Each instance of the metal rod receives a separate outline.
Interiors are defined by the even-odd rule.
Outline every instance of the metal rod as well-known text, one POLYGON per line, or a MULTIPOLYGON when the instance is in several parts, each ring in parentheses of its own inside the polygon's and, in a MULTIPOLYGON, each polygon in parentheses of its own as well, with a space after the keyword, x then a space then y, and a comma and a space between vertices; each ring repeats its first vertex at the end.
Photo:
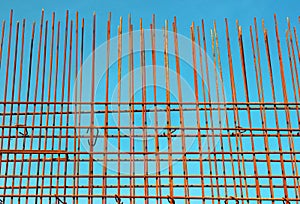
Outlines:
MULTIPOLYGON (((173 162, 171 151, 172 153, 172 143, 170 135, 171 135, 170 130, 171 123, 170 110, 170 105, 167 104, 166 106, 166 118, 167 122, 166 126, 167 130, 168 146, 168 161, 169 175, 171 175, 169 178, 170 191, 170 195, 172 198, 174 194, 173 183, 173 169, 172 160, 173 162)), ((169 65, 168 42, 168 22, 166 19, 165 24, 165 25, 163 29, 164 39, 164 69, 165 75, 166 81, 165 79, 166 85, 166 101, 167 103, 170 101, 169 74, 169 65)), ((181 117, 180 116, 182 122, 182 115, 181 117)))
MULTIPOLYGON (((122 70, 122 17, 120 17, 120 20, 118 28, 118 102, 120 102, 121 98, 121 80, 122 74, 121 76, 122 70)), ((120 196, 121 192, 121 177, 120 179, 121 171, 121 158, 119 153, 118 155, 118 191, 117 196, 120 196)), ((118 152, 120 152, 121 148, 121 129, 118 129, 118 152)), ((121 126, 121 107, 119 103, 118 108, 118 126, 121 126)))
POLYGON ((0 48, 0 70, 1 68, 2 57, 3 49, 3 44, 5 33, 5 20, 3 20, 2 23, 1 39, 0 48))
MULTIPOLYGON (((174 37, 175 50, 176 60, 177 80, 178 88, 178 99, 180 103, 182 100, 182 92, 180 74, 180 68, 179 53, 178 42, 177 31, 177 27, 176 18, 174 17, 173 27, 174 37)), ((179 105, 180 123, 181 131, 181 135, 182 151, 186 153, 186 150, 185 131, 183 127, 185 126, 184 119, 184 113, 181 105, 179 105)), ((169 87, 170 85, 168 81, 169 81, 169 63, 168 65, 166 74, 167 80, 167 97, 167 101, 170 101, 170 96, 169 87)), ((183 159, 182 165, 183 167, 183 171, 184 175, 188 175, 188 171, 187 167, 186 156, 185 154, 182 155, 183 159)), ((188 180, 186 177, 184 181, 185 189, 184 187, 185 196, 189 197, 188 180)), ((168 137, 170 137, 170 142, 171 140, 171 133, 169 128, 168 131, 168 137)), ((189 204, 191 199, 187 199, 187 204, 189 204)), ((170 126, 171 124, 171 117, 170 119, 170 123, 167 125, 170 126)), ((168 28, 166 26, 166 34, 167 32, 168 28)), ((168 106, 168 109, 170 109, 170 106, 168 106)), ((173 194, 171 194, 171 197, 173 197, 173 194)))
MULTIPOLYGON (((4 92, 3 99, 4 102, 7 100, 7 95, 9 79, 9 70, 10 56, 10 52, 12 29, 12 22, 13 12, 11 9, 10 14, 10 24, 9 37, 7 49, 7 58, 6 71, 5 80, 5 84, 7 84, 4 88, 4 92)), ((5 148, 4 147, 4 130, 6 129, 2 128, 1 149, 5 148)), ((6 123, 5 122, 6 117, 4 116, 2 120, 2 125, 6 123)), ((6 104, 4 103, 3 112, 5 113, 6 111, 6 104)), ((0 166, 0 172, 2 169, 2 164, 3 166, 2 162, 0 166)), ((5 186, 7 181, 7 180, 5 178, 4 183, 5 186)), ((2 153, 0 156, 0 159, 2 159, 2 153)), ((6 191, 4 188, 4 193, 5 195, 6 191)), ((10 149, 9 144, 7 149, 10 149)), ((10 140, 8 138, 8 144, 10 140)), ((8 163, 5 165, 8 166, 8 163)), ((5 202, 5 197, 4 200, 3 202, 5 202)), ((8 170, 4 171, 7 172, 7 171, 8 170)), ((8 154, 7 156, 9 156, 8 154)))
MULTIPOLYGON (((152 56, 153 76, 153 99, 155 104, 154 105, 154 123, 155 127, 159 126, 158 125, 158 121, 157 104, 156 105, 157 99, 157 76, 156 57, 157 59, 156 52, 156 35, 155 16, 153 13, 152 20, 152 24, 150 25, 151 33, 152 56)), ((162 189, 158 186, 161 185, 161 179, 159 178, 161 169, 160 166, 160 158, 159 154, 156 154, 156 195, 161 197, 162 193, 162 189)), ((158 153, 160 149, 159 144, 159 136, 158 129, 156 127, 155 131, 155 149, 156 153, 158 153)), ((157 198, 156 200, 156 204, 162 204, 162 199, 157 198)))

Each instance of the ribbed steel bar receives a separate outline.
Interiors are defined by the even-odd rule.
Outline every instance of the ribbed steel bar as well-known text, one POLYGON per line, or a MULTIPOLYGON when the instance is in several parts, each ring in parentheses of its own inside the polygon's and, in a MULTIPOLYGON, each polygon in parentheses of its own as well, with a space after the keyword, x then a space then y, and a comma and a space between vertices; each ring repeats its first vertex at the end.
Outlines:
MULTIPOLYGON (((15 87, 16 79, 16 73, 18 54, 18 50, 19 32, 19 24, 20 26, 19 20, 16 25, 16 30, 15 45, 14 62, 13 68, 12 85, 11 96, 11 100, 14 101, 15 95, 15 91, 16 85, 15 87)), ((8 148, 9 150, 11 145, 10 143, 12 139, 11 136, 11 129, 9 129, 8 148)), ((13 164, 12 175, 15 175, 15 169, 16 169, 15 165, 16 165, 14 161, 13 164)), ((9 123, 12 127, 12 122, 13 118, 12 115, 10 115, 9 120, 10 121, 9 123)), ((5 173, 7 175, 9 170, 7 165, 5 173)), ((13 109, 13 106, 10 107, 10 113, 13 109)), ((14 202, 13 201, 13 197, 11 197, 11 199, 10 203, 14 202)), ((16 146, 17 144, 17 139, 15 142, 16 146)), ((14 178, 12 182, 14 185, 14 178)), ((5 183, 6 186, 7 182, 7 180, 5 183)))
MULTIPOLYGON (((177 82, 178 86, 178 101, 181 102, 182 100, 182 91, 180 73, 180 64, 179 59, 180 61, 179 54, 178 42, 177 31, 177 27, 176 18, 174 18, 173 26, 174 38, 175 51, 176 59, 177 82)), ((185 133, 184 126, 185 128, 184 112, 181 105, 179 105, 180 124, 181 130, 181 135, 182 139, 181 140, 182 148, 182 152, 186 152, 186 144, 185 133)), ((170 101, 170 96, 169 69, 169 63, 168 61, 168 66, 166 70, 167 83, 166 87, 167 95, 167 102, 170 101)), ((188 171, 187 167, 186 156, 185 154, 182 155, 183 159, 183 163, 182 163, 184 175, 188 175, 188 171)), ((188 178, 185 178, 184 182, 185 188, 184 187, 185 196, 189 196, 188 182, 188 178)), ((170 137, 172 133, 171 134, 171 129, 168 129, 168 137, 170 137)), ((170 107, 168 104, 167 108, 167 112, 172 112, 170 111, 170 107)), ((171 126, 171 117, 168 123, 167 126, 171 126)), ((187 204, 190 204, 190 200, 188 198, 187 200, 187 204)), ((167 33, 168 29, 166 27, 166 32, 164 33, 167 33)), ((196 86, 194 90, 197 90, 196 86)))
MULTIPOLYGON (((297 84, 298 92, 298 97, 300 97, 300 91, 299 78, 298 74, 296 58, 294 49, 293 36, 292 34, 290 21, 289 19, 287 20, 288 26, 288 30, 286 31, 286 35, 287 45, 288 49, 290 49, 289 53, 291 52, 292 54, 289 54, 289 59, 290 61, 291 59, 291 55, 293 60, 294 66, 291 67, 291 73, 293 82, 293 86, 295 86, 294 83, 297 84), (294 76, 296 80, 296 82, 295 83, 294 76), (292 75, 296 74, 295 75, 295 76, 292 75)), ((294 97, 297 99, 297 96, 294 97)), ((296 92, 295 90, 294 92, 296 92)), ((297 101, 296 99, 295 101, 297 101)), ((296 96, 296 93, 295 94, 296 96)))
MULTIPOLYGON (((240 52, 240 56, 242 65, 242 69, 244 86, 244 91, 246 102, 248 102, 250 101, 249 97, 249 93, 247 77, 246 66, 244 52, 244 48, 242 34, 242 29, 240 25, 238 28, 238 33, 240 52)), ((252 126, 251 111, 249 105, 247 105, 247 109, 248 123, 250 129, 251 141, 251 145, 252 151, 255 151, 255 145, 254 141, 252 137, 252 126)), ((257 175, 257 172, 256 159, 254 156, 254 174, 257 175)), ((270 172, 270 162, 268 162, 268 172, 270 172)), ((248 189, 246 187, 246 196, 249 197, 248 193, 248 189)), ((259 185, 257 180, 256 179, 257 185, 259 185)), ((247 182, 245 179, 245 183, 247 183, 247 182)), ((272 185, 272 184, 270 181, 270 185, 272 185)), ((257 195, 258 197, 258 194, 257 195)))
MULTIPOLYGON (((52 67, 53 59, 53 54, 54 40, 54 36, 55 18, 55 14, 53 11, 52 16, 51 31, 50 56, 50 65, 48 83, 48 88, 47 95, 48 101, 50 101, 51 93, 52 76, 53 66, 52 67)), ((42 171, 42 175, 46 175, 45 174, 46 163, 45 165, 46 154, 43 155, 42 171)), ((46 126, 50 125, 49 124, 49 116, 50 106, 48 103, 47 107, 46 120, 46 126)), ((46 133, 44 137, 44 145, 43 149, 47 149, 47 144, 48 138, 47 140, 48 134, 48 127, 46 130, 46 133)), ((43 200, 43 194, 44 180, 42 177, 42 181, 40 193, 41 196, 40 199, 41 204, 43 200)), ((46 54, 47 52, 46 47, 47 43, 46 42, 47 39, 45 35, 46 40, 45 40, 44 57, 44 70, 46 66, 46 54)), ((43 110, 41 109, 41 115, 45 114, 42 112, 43 110)))
MULTIPOLYGON (((57 91, 59 67, 58 68, 59 51, 60 33, 60 21, 58 21, 57 24, 56 42, 56 46, 55 67, 55 77, 54 81, 53 100, 55 103, 57 100, 57 91)), ((51 149, 54 149, 55 141, 55 128, 52 128, 51 143, 51 149)), ((56 122, 56 115, 59 113, 53 115, 52 127, 53 126, 55 126, 56 122)), ((51 163, 50 166, 50 170, 53 171, 54 171, 54 163, 51 163)), ((50 179, 50 186, 52 186, 53 181, 54 183, 53 179, 50 179)), ((54 105, 53 110, 56 111, 56 105, 54 105)), ((50 188, 50 192, 52 193, 53 188, 50 188)), ((51 157, 52 160, 54 158, 52 154, 51 157)), ((51 198, 49 198, 49 202, 51 202, 51 198)))
MULTIPOLYGON (((216 25, 216 21, 214 24, 214 31, 216 43, 216 53, 218 57, 218 64, 220 76, 221 90, 222 95, 221 100, 221 101, 225 102, 226 101, 225 96, 225 91, 224 82, 223 71, 221 63, 220 51, 218 37, 216 25)), ((230 139, 230 132, 228 129, 227 132, 228 144, 230 152, 232 152, 232 145, 230 139)), ((226 127, 229 127, 228 114, 227 110, 226 109, 224 105, 224 110, 226 127)), ((220 131, 220 136, 221 150, 224 151, 223 138, 223 136, 221 132, 220 131)), ((222 155, 223 165, 223 174, 226 175, 226 168, 224 159, 224 155, 222 155)), ((230 154, 231 168, 234 169, 234 166, 232 154, 230 154)), ((236 191, 236 183, 234 179, 234 185, 233 183, 234 191, 235 193, 236 191)), ((227 189, 225 189, 225 195, 227 198, 228 194, 227 189)), ((219 124, 222 128, 222 119, 219 124)), ((224 182, 225 186, 227 182, 225 178, 224 182)))
MULTIPOLYGON (((109 13, 107 24, 107 39, 106 54, 106 58, 105 79, 106 83, 105 88, 106 86, 105 95, 105 101, 108 102, 109 98, 109 69, 110 49, 110 32, 111 26, 110 28, 111 20, 111 13, 109 13)), ((104 152, 107 152, 108 146, 108 141, 107 137, 108 133, 108 129, 105 129, 104 132, 104 152)), ((105 118, 104 125, 105 127, 109 125, 108 118, 109 120, 108 113, 108 106, 106 103, 105 108, 105 118)), ((102 155, 104 156, 103 169, 102 171, 105 176, 107 173, 107 164, 106 159, 107 161, 107 155, 102 155)), ((102 183, 102 194, 105 195, 106 195, 106 189, 105 187, 107 184, 106 178, 103 178, 102 183)), ((105 196, 102 200, 102 203, 104 204, 106 203, 106 199, 105 196)), ((90 143, 90 146, 93 146, 94 144, 95 143, 90 143)), ((94 88, 92 88, 92 92, 94 92, 94 88)), ((96 51, 95 49, 94 52, 96 51)))
MULTIPOLYGON (((135 126, 135 121, 134 123, 135 117, 134 110, 135 108, 134 103, 135 99, 134 90, 134 66, 133 39, 133 26, 131 23, 131 17, 129 14, 128 19, 128 28, 129 32, 128 43, 128 51, 129 55, 128 66, 129 79, 128 84, 129 90, 128 88, 129 104, 129 109, 131 109, 131 112, 129 113, 130 123, 130 128, 131 126, 130 133, 130 152, 135 152, 135 140, 134 136, 135 132, 133 128, 131 128, 135 126)), ((135 168, 134 155, 131 155, 130 160, 131 158, 130 165, 130 176, 131 174, 130 181, 130 196, 135 196, 135 191, 134 187, 135 183, 135 168)), ((135 203, 134 199, 130 198, 130 204, 135 203)))
MULTIPOLYGON (((75 27, 75 77, 74 75, 75 96, 76 100, 78 96, 78 85, 77 81, 79 74, 78 58, 79 48, 78 42, 79 26, 79 22, 78 11, 76 12, 75 27)), ((79 139, 76 129, 75 128, 74 135, 74 150, 76 153, 77 149, 78 151, 79 145, 78 143, 79 139)), ((73 155, 74 159, 73 165, 74 170, 74 174, 77 174, 79 169, 78 167, 77 169, 77 155, 75 154, 73 155)), ((78 124, 78 116, 77 118, 78 112, 78 107, 76 104, 74 110, 76 115, 74 119, 75 124, 78 124)), ((73 186, 78 185, 78 183, 76 179, 74 177, 73 182, 73 186)), ((73 195, 77 195, 77 188, 74 187, 73 190, 73 195)), ((73 199, 73 203, 75 203, 75 198, 76 200, 75 196, 73 199)))
MULTIPOLYGON (((4 86, 4 97, 3 101, 5 102, 7 99, 8 79, 8 75, 10 59, 10 50, 11 42, 12 24, 13 12, 11 9, 10 16, 10 24, 9 37, 7 49, 7 60, 6 69, 5 82, 6 86, 4 86)), ((6 129, 2 128, 1 148, 2 150, 4 147, 4 136, 5 132, 3 131, 6 129)), ((6 111, 6 105, 4 102, 3 112, 5 113, 6 111)), ((3 117, 2 122, 2 124, 5 124, 5 118, 7 117, 3 117)), ((2 169, 2 163, 0 166, 0 172, 2 169)), ((6 185, 6 178, 4 181, 4 185, 6 185)), ((6 191, 4 187, 4 193, 3 191, 4 195, 6 191)), ((0 156, 2 160, 2 153, 0 156)), ((8 145, 7 149, 10 149, 8 145)), ((4 201, 5 203, 5 198, 4 201)))
MULTIPOLYGON (((121 88, 122 64, 122 17, 120 17, 120 22, 118 28, 118 102, 120 102, 121 98, 121 88)), ((121 171, 121 158, 119 153, 118 155, 118 190, 117 195, 120 196, 121 192, 121 177, 120 179, 121 171)), ((121 145, 121 131, 122 130, 118 129, 118 150, 120 153, 121 145)), ((118 126, 121 126, 121 107, 119 103, 118 108, 118 126)))
MULTIPOLYGON (((67 50, 68 44, 69 20, 69 11, 66 11, 65 29, 64 36, 63 56, 63 64, 62 69, 61 86, 62 86, 61 93, 60 98, 61 96, 61 102, 64 102, 65 100, 65 95, 67 95, 65 92, 66 87, 65 86, 66 81, 67 63, 67 50)), ((63 116, 62 112, 64 108, 64 104, 62 103, 60 106, 59 122, 60 126, 63 126, 63 116)), ((62 171, 64 165, 59 160, 58 162, 58 166, 56 174, 59 175, 60 171, 62 171)), ((59 150, 63 149, 63 142, 60 137, 58 141, 58 148, 59 150)), ((61 136, 62 135, 63 129, 61 128, 59 128, 59 132, 61 136)), ((59 193, 59 189, 56 187, 56 195, 60 194, 59 193)), ((56 186, 59 184, 59 177, 56 181, 56 186)), ((66 169, 64 169, 64 175, 66 175, 66 169)), ((65 143, 66 146, 68 140, 66 140, 65 143)), ((66 182, 66 178, 65 177, 63 181, 66 182)))
MULTIPOLYGON (((168 146, 168 164, 169 172, 170 178, 169 176, 170 193, 169 197, 173 198, 174 193, 173 182, 173 177, 172 150, 172 141, 170 136, 171 134, 171 130, 170 126, 171 126, 170 106, 167 102, 170 102, 170 92, 169 73, 169 55, 168 51, 169 47, 168 22, 169 21, 165 20, 165 25, 163 29, 164 39, 164 68, 166 87, 165 85, 166 99, 166 103, 167 101, 166 108, 166 126, 167 130, 168 146)), ((182 121, 182 115, 180 115, 180 121, 182 121)))
MULTIPOLYGON (((22 100, 21 99, 21 91, 22 85, 23 73, 23 69, 24 51, 24 43, 25 37, 24 39, 25 31, 26 21, 27 20, 23 19, 22 28, 22 42, 20 64, 20 74, 18 90, 18 101, 22 100)), ((23 171, 23 163, 22 161, 20 168, 20 175, 22 175, 23 171)), ((18 108, 17 113, 21 112, 20 111, 20 105, 18 105, 18 108)), ((19 115, 17 115, 17 125, 19 122, 19 115)), ((25 140, 23 137, 23 150, 24 148, 25 140)), ((19 195, 21 192, 21 187, 19 187, 19 195)), ((14 159, 14 163, 15 163, 17 159, 15 156, 14 159)), ((24 160, 24 155, 22 155, 22 160, 24 160)), ((22 179, 20 179, 20 183, 22 183, 22 179)), ((18 199, 18 203, 20 203, 20 199, 18 199)), ((18 133, 18 129, 16 133, 17 135, 18 133)), ((23 134, 26 134, 25 130, 23 134)))
MULTIPOLYGON (((43 55, 42 82, 41 91, 42 89, 41 97, 41 101, 44 101, 45 95, 45 79, 46 65, 47 55, 46 57, 47 50, 47 46, 48 28, 48 20, 46 20, 45 29, 44 42, 43 55)), ((42 184, 40 189, 36 189, 36 194, 38 194, 40 190, 41 192, 40 202, 42 202, 43 196, 42 198, 43 190, 43 186, 44 180, 42 176, 42 183, 42 184)), ((43 124, 43 115, 44 105, 41 105, 40 110, 39 117, 40 115, 40 124, 43 124)), ((39 140, 39 145, 38 150, 42 149, 42 129, 40 129, 39 132, 40 137, 39 140)), ((37 167, 37 171, 38 175, 40 172, 40 168, 42 165, 42 175, 44 174, 44 166, 42 162, 40 162, 37 167)), ((45 144, 44 143, 44 148, 45 150, 47 140, 44 140, 45 144)), ((36 180, 36 184, 38 187, 39 183, 39 179, 36 180)), ((45 158, 45 153, 44 155, 40 155, 37 157, 44 156, 45 158)), ((45 130, 46 130, 47 133, 47 127, 45 130)), ((37 200, 34 202, 37 203, 37 200)), ((46 116, 47 117, 48 117, 47 113, 46 116)))
MULTIPOLYGON (((94 13, 93 16, 93 22, 92 45, 92 57, 91 77, 91 97, 90 101, 94 102, 95 100, 95 62, 96 42, 96 13, 94 13)), ((93 157, 91 154, 89 157, 89 188, 88 195, 89 195, 88 199, 88 203, 91 204, 93 203, 92 197, 91 197, 93 194, 93 174, 94 170, 93 157)), ((94 137, 93 139, 94 133, 94 104, 91 104, 90 122, 91 126, 90 131, 90 140, 89 138, 90 145, 89 150, 91 153, 94 152, 94 145, 93 147, 94 141, 94 137)))
MULTIPOLYGON (((145 48, 145 40, 144 31, 142 23, 142 17, 140 20, 140 46, 141 52, 140 50, 141 65, 141 69, 142 89, 142 103, 146 102, 146 82, 147 84, 146 77, 146 67, 145 48)), ((143 151, 147 152, 148 151, 148 147, 147 128, 147 117, 146 106, 144 103, 142 106, 142 117, 143 145, 143 151)), ((148 195, 148 168, 148 164, 147 159, 148 161, 148 156, 146 153, 144 156, 144 176, 145 174, 144 183, 144 193, 147 197, 148 195)), ((144 203, 148 204, 150 202, 146 199, 145 199, 144 203)))
MULTIPOLYGON (((194 80, 195 96, 195 101, 197 102, 199 101, 198 82, 198 77, 196 55, 196 48, 195 43, 196 45, 195 38, 195 30, 194 21, 191 26, 190 29, 192 41, 192 47, 193 61, 193 65, 194 73, 193 71, 194 76, 194 80)), ((203 151, 202 150, 201 141, 200 121, 200 117, 199 106, 196 106, 196 111, 197 129, 198 127, 197 134, 198 144, 199 152, 203 151)), ((202 160, 203 162, 202 155, 200 157, 199 167, 201 175, 203 172, 203 165, 202 160)), ((199 28, 198 26, 198 40, 200 39, 199 28)), ((204 188, 202 185, 202 193, 204 192, 204 188)), ((202 184, 203 182, 203 177, 201 180, 202 184)), ((180 73, 176 73, 179 75, 180 75, 180 73)), ((201 49, 200 52, 201 54, 201 49)), ((200 63, 202 63, 201 61, 200 63)))
MULTIPOLYGON (((230 38, 229 34, 228 23, 227 19, 225 19, 226 29, 227 47, 228 51, 228 55, 230 74, 231 87, 232 97, 232 101, 236 102, 237 100, 236 94, 236 90, 234 74, 233 66, 232 62, 231 49, 230 38)), ((236 151, 239 152, 243 152, 242 140, 240 136, 242 135, 238 129, 235 133, 236 145, 236 151)), ((234 105, 234 126, 236 127, 240 127, 240 122, 238 113, 238 109, 237 105, 234 105)), ((238 163, 238 168, 239 176, 241 176, 242 172, 242 168, 243 169, 245 173, 245 168, 243 160, 244 160, 244 156, 245 155, 241 154, 242 160, 241 158, 242 161, 238 163)), ((243 190, 244 189, 240 188, 240 194, 243 199, 243 190)), ((240 178, 240 186, 242 186, 242 179, 240 178)), ((240 160, 239 154, 238 156, 238 160, 240 160)))
MULTIPOLYGON (((249 30, 250 32, 251 44, 253 56, 254 69, 255 69, 256 84, 257 88, 258 96, 259 101, 265 100, 264 99, 264 94, 262 89, 261 72, 260 65, 257 59, 259 53, 256 53, 254 44, 254 40, 252 31, 252 27, 251 25, 249 30)), ((256 192, 258 198, 259 196, 260 198, 261 194, 259 186, 259 179, 257 165, 256 155, 253 155, 254 168, 254 172, 257 177, 256 180, 256 192)), ((265 106, 260 105, 260 113, 262 121, 262 126, 265 127, 265 121, 266 117, 265 110, 265 106)), ((251 136, 252 136, 251 140, 252 144, 252 148, 254 148, 254 144, 252 132, 251 130, 251 136)), ((268 144, 266 140, 265 141, 265 149, 267 149, 268 144)), ((264 137, 266 138, 268 137, 267 132, 265 132, 264 137)), ((256 19, 254 19, 255 25, 255 29, 256 27, 256 19)), ((257 50, 259 49, 257 46, 257 50)))
MULTIPOLYGON (((275 13, 274 15, 275 27, 277 43, 278 53, 280 69, 280 73, 282 86, 282 90, 285 102, 288 102, 287 90, 286 85, 286 77, 284 71, 284 66, 282 60, 282 55, 280 39, 279 35, 278 26, 276 15, 275 13)), ((286 124, 287 128, 291 129, 291 118, 290 114, 291 114, 287 107, 285 105, 286 124)), ((292 136, 292 133, 293 132, 289 131, 289 140, 290 150, 293 151, 294 147, 294 140, 292 136)), ((298 172, 294 170, 296 169, 296 164, 294 161, 292 164, 292 168, 293 174, 299 175, 298 174, 298 172)), ((296 184, 298 179, 294 179, 295 189, 295 193, 297 197, 297 192, 296 188, 297 188, 296 184)), ((296 158, 294 154, 290 154, 291 158, 296 158)), ((298 192, 300 195, 300 190, 298 185, 298 192)))
POLYGON ((3 48, 3 44, 5 32, 5 20, 3 20, 2 23, 1 37, 0 50, 0 70, 1 68, 2 56, 3 48))
MULTIPOLYGON (((200 70, 202 81, 202 89, 204 102, 206 102, 206 98, 208 98, 208 103, 209 107, 211 107, 210 93, 210 86, 208 68, 208 58, 206 54, 205 54, 204 54, 205 70, 204 68, 201 64, 200 69, 202 70, 200 70), (205 80, 206 78, 207 82, 205 84, 205 80), (206 87, 207 85, 207 89, 206 91, 206 87), (206 74, 206 76, 205 77, 205 72, 206 74), (206 70, 206 71, 207 72, 203 71, 206 70), (207 95, 206 93, 207 91, 207 95)), ((209 125, 209 119, 207 111, 207 107, 208 106, 204 105, 205 114, 206 134, 207 135, 209 135, 209 130, 211 129, 209 125)), ((204 25, 204 21, 203 18, 201 22, 202 28, 202 36, 204 51, 204 53, 206 53, 207 51, 206 45, 206 41, 204 25)), ((210 137, 207 137, 206 140, 208 148, 208 151, 211 151, 210 147, 211 145, 210 137)), ((209 157, 209 165, 210 175, 212 175, 212 170, 213 172, 210 155, 209 157)), ((214 191, 211 185, 211 195, 214 196, 214 191)), ((210 184, 213 184, 213 180, 214 179, 210 178, 210 184)), ((210 122, 210 124, 213 128, 212 124, 214 123, 210 122)), ((214 135, 213 131, 210 135, 214 135)), ((209 113, 212 113, 210 110, 209 113)), ((204 199, 203 202, 205 203, 204 199)), ((212 114, 209 115, 212 116, 212 114)))
MULTIPOLYGON (((215 82, 215 85, 216 99, 219 103, 220 100, 219 91, 219 80, 217 70, 216 50, 215 44, 216 44, 214 36, 214 32, 213 29, 210 29, 211 41, 212 46, 213 64, 213 78, 215 82)), ((217 126, 222 127, 221 124, 220 105, 218 105, 217 108, 218 111, 216 112, 218 113, 217 118, 217 126)), ((215 154, 214 160, 215 162, 215 173, 217 176, 219 171, 218 169, 218 165, 216 161, 217 159, 215 154)), ((217 187, 217 196, 220 197, 220 189, 221 188, 217 187)), ((217 177, 216 182, 217 186, 219 186, 219 180, 217 177)), ((214 148, 215 150, 215 134, 213 140, 214 148)), ((222 138, 220 138, 220 145, 222 149, 222 138)), ((221 135, 221 131, 218 132, 220 132, 219 135, 221 135)), ((220 203, 220 200, 218 200, 218 203, 220 203)), ((226 189, 225 190, 226 192, 226 189)))
MULTIPOLYGON (((153 90, 154 110, 154 123, 155 127, 159 126, 158 125, 158 121, 157 104, 156 105, 157 99, 157 76, 156 57, 156 40, 155 35, 156 37, 155 24, 155 15, 153 15, 152 18, 152 22, 150 26, 151 32, 151 40, 152 56, 153 76, 153 90)), ((158 186, 161 185, 161 179, 159 178, 160 174, 160 158, 159 154, 156 154, 156 195, 161 197, 162 193, 162 189, 158 186)), ((159 136, 158 129, 156 127, 155 131, 155 149, 156 153, 158 153, 160 148, 159 145, 159 136)), ((157 198, 156 200, 156 204, 160 203, 161 204, 162 204, 162 199, 157 198)))

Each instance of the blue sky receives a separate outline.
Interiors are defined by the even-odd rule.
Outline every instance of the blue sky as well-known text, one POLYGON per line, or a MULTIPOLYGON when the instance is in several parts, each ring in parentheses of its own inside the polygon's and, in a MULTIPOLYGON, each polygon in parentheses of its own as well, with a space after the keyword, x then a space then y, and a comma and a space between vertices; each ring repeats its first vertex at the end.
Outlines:
POLYGON ((132 14, 134 18, 142 17, 149 20, 152 13, 155 13, 159 19, 172 19, 174 15, 178 16, 179 22, 183 22, 183 25, 189 22, 200 18, 204 18, 209 21, 214 19, 221 20, 225 17, 236 19, 237 17, 241 22, 249 20, 254 16, 258 18, 265 18, 272 17, 273 13, 277 13, 280 18, 297 15, 299 6, 299 2, 293 0, 284 2, 268 0, 264 1, 254 0, 256 1, 235 1, 231 0, 227 1, 215 1, 213 2, 208 0, 202 1, 191 1, 193 0, 183 1, 176 0, 174 1, 140 1, 136 0, 122 1, 105 1, 101 2, 95 1, 84 2, 80 1, 74 1, 71 3, 68 1, 61 1, 53 2, 41 1, 37 2, 33 1, 24 1, 18 0, 13 2, 2 2, 1 9, 1 18, 7 17, 7 10, 13 8, 16 12, 16 17, 20 19, 24 17, 31 20, 35 19, 39 16, 41 8, 45 8, 46 12, 56 11, 57 13, 64 14, 65 10, 68 9, 72 11, 80 11, 83 15, 87 15, 92 12, 95 11, 101 15, 107 16, 105 14, 110 11, 115 15, 120 16, 127 16, 128 12, 132 14))

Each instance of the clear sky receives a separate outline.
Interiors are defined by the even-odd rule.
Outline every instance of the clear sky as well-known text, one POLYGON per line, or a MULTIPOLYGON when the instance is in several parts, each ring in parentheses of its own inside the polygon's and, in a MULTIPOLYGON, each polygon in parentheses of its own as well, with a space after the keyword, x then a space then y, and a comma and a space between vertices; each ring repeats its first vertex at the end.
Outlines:
POLYGON ((16 11, 16 19, 20 19, 24 17, 29 20, 35 20, 39 17, 41 9, 44 8, 46 12, 56 11, 59 15, 64 15, 66 8, 73 12, 78 10, 82 16, 90 16, 89 14, 95 11, 101 16, 106 16, 109 11, 113 12, 113 16, 127 16, 130 12, 133 16, 133 19, 137 19, 141 17, 150 23, 151 14, 155 13, 159 19, 172 19, 175 14, 178 18, 178 20, 182 26, 189 25, 191 21, 196 21, 203 18, 209 21, 216 19, 222 21, 226 16, 230 19, 239 19, 241 24, 251 21, 254 15, 258 18, 272 18, 273 13, 277 13, 280 19, 290 16, 292 18, 299 14, 299 2, 295 0, 285 1, 286 2, 268 0, 262 1, 258 0, 248 1, 235 1, 231 0, 227 1, 208 1, 210 0, 196 1, 191 0, 183 1, 177 0, 173 1, 169 0, 163 1, 153 0, 155 1, 139 1, 137 0, 121 1, 114 0, 110 1, 93 1, 93 0, 86 2, 76 0, 71 2, 69 1, 37 1, 27 1, 18 0, 13 2, 7 1, 1 2, 1 19, 7 18, 7 11, 12 8, 16 11))

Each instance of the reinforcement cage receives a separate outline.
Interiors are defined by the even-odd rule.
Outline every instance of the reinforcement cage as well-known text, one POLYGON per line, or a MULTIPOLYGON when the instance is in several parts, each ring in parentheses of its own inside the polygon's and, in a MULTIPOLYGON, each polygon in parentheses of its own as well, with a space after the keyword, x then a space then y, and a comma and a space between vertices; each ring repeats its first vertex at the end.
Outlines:
POLYGON ((227 19, 218 25, 214 21, 209 28, 201 20, 198 27, 195 22, 187 29, 183 26, 180 35, 177 31, 176 17, 168 29, 168 21, 160 22, 161 30, 156 27, 154 14, 149 28, 144 30, 141 18, 135 31, 129 14, 127 26, 122 26, 122 17, 118 23, 109 13, 106 29, 95 13, 85 19, 67 11, 65 19, 55 19, 55 12, 49 15, 49 22, 43 9, 39 23, 13 20, 13 10, 9 20, 2 20, 0 55, 1 88, 0 115, 1 130, 0 179, 0 203, 183 203, 296 203, 300 202, 299 167, 300 139, 299 98, 300 94, 298 73, 300 60, 300 55, 296 28, 299 24, 300 19, 278 21, 275 14, 274 21, 267 24, 254 18, 253 25, 241 26, 238 21, 229 26, 227 19))

